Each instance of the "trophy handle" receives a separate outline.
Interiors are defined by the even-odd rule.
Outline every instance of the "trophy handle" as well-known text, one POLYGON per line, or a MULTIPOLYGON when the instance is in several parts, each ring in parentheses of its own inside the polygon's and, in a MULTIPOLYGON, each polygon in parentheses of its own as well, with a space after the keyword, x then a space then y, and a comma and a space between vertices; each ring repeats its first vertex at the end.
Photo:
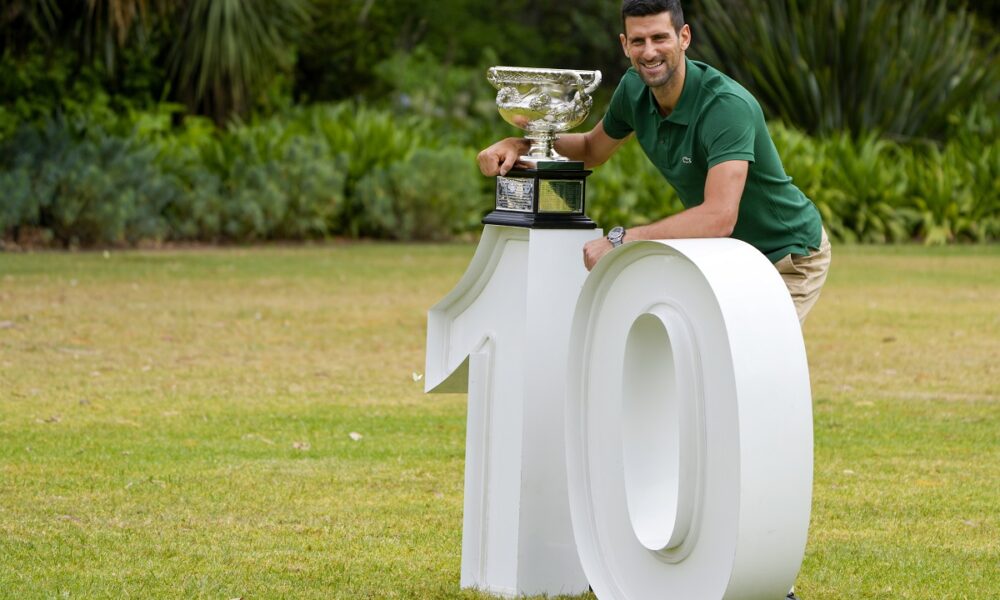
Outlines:
POLYGON ((502 84, 499 78, 497 71, 495 67, 490 67, 487 72, 487 79, 495 88, 499 90, 501 88, 502 84))
POLYGON ((594 70, 594 78, 592 82, 587 86, 583 90, 585 94, 590 94, 598 88, 602 80, 602 73, 598 70, 594 70))

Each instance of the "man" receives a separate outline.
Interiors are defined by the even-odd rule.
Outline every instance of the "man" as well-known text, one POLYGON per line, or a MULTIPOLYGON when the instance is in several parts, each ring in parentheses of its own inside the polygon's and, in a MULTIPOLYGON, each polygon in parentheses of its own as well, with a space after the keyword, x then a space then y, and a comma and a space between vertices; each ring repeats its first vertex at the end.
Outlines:
MULTIPOLYGON (((605 237, 587 243, 583 249, 585 266, 590 270, 604 254, 625 241, 678 238, 733 237, 753 245, 772 261, 789 289, 801 323, 817 300, 829 268, 831 249, 817 209, 787 177, 766 126, 759 104, 747 90, 712 67, 686 58, 685 53, 691 41, 691 28, 685 23, 679 0, 623 0, 622 15, 624 32, 619 36, 622 48, 632 65, 619 84, 604 119, 588 133, 562 135, 555 144, 558 152, 572 160, 582 160, 588 168, 602 164, 633 134, 649 158, 679 194, 685 210, 652 223, 627 229, 616 227, 605 237)), ((486 176, 505 175, 529 149, 525 138, 506 138, 478 154, 479 167, 486 176)))

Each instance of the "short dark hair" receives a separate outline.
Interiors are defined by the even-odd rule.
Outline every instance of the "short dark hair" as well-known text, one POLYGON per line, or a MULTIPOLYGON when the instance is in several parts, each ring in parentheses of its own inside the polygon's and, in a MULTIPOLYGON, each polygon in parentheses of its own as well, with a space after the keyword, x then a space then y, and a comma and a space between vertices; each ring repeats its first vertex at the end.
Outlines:
POLYGON ((684 24, 684 18, 680 0, 623 0, 621 11, 623 33, 625 30, 625 21, 626 17, 633 17, 646 16, 669 12, 671 16, 672 23, 675 28, 675 32, 679 33, 684 24))

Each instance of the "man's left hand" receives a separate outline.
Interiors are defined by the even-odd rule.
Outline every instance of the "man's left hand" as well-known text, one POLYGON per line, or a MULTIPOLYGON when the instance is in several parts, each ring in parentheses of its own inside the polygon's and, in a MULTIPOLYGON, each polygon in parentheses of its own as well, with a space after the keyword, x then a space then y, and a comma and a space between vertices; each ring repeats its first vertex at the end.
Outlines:
POLYGON ((614 248, 611 243, 606 237, 600 237, 586 243, 583 249, 585 267, 590 271, 604 255, 614 248))

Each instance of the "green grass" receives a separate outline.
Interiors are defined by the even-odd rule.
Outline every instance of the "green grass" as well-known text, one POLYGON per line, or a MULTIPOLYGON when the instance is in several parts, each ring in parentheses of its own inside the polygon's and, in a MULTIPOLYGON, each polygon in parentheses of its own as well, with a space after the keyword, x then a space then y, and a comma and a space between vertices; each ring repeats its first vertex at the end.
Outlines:
MULTIPOLYGON (((361 244, 314 247, 60 254, 0 255, 0 598, 481 598, 458 588, 461 525, 465 398, 460 395, 424 395, 412 375, 423 371, 425 311, 454 286, 472 254, 472 245, 402 246, 361 244)), ((856 598, 989 598, 1000 594, 1000 247, 836 247, 829 282, 806 327, 815 405, 816 463, 813 516, 807 553, 797 587, 804 600, 856 598)))

